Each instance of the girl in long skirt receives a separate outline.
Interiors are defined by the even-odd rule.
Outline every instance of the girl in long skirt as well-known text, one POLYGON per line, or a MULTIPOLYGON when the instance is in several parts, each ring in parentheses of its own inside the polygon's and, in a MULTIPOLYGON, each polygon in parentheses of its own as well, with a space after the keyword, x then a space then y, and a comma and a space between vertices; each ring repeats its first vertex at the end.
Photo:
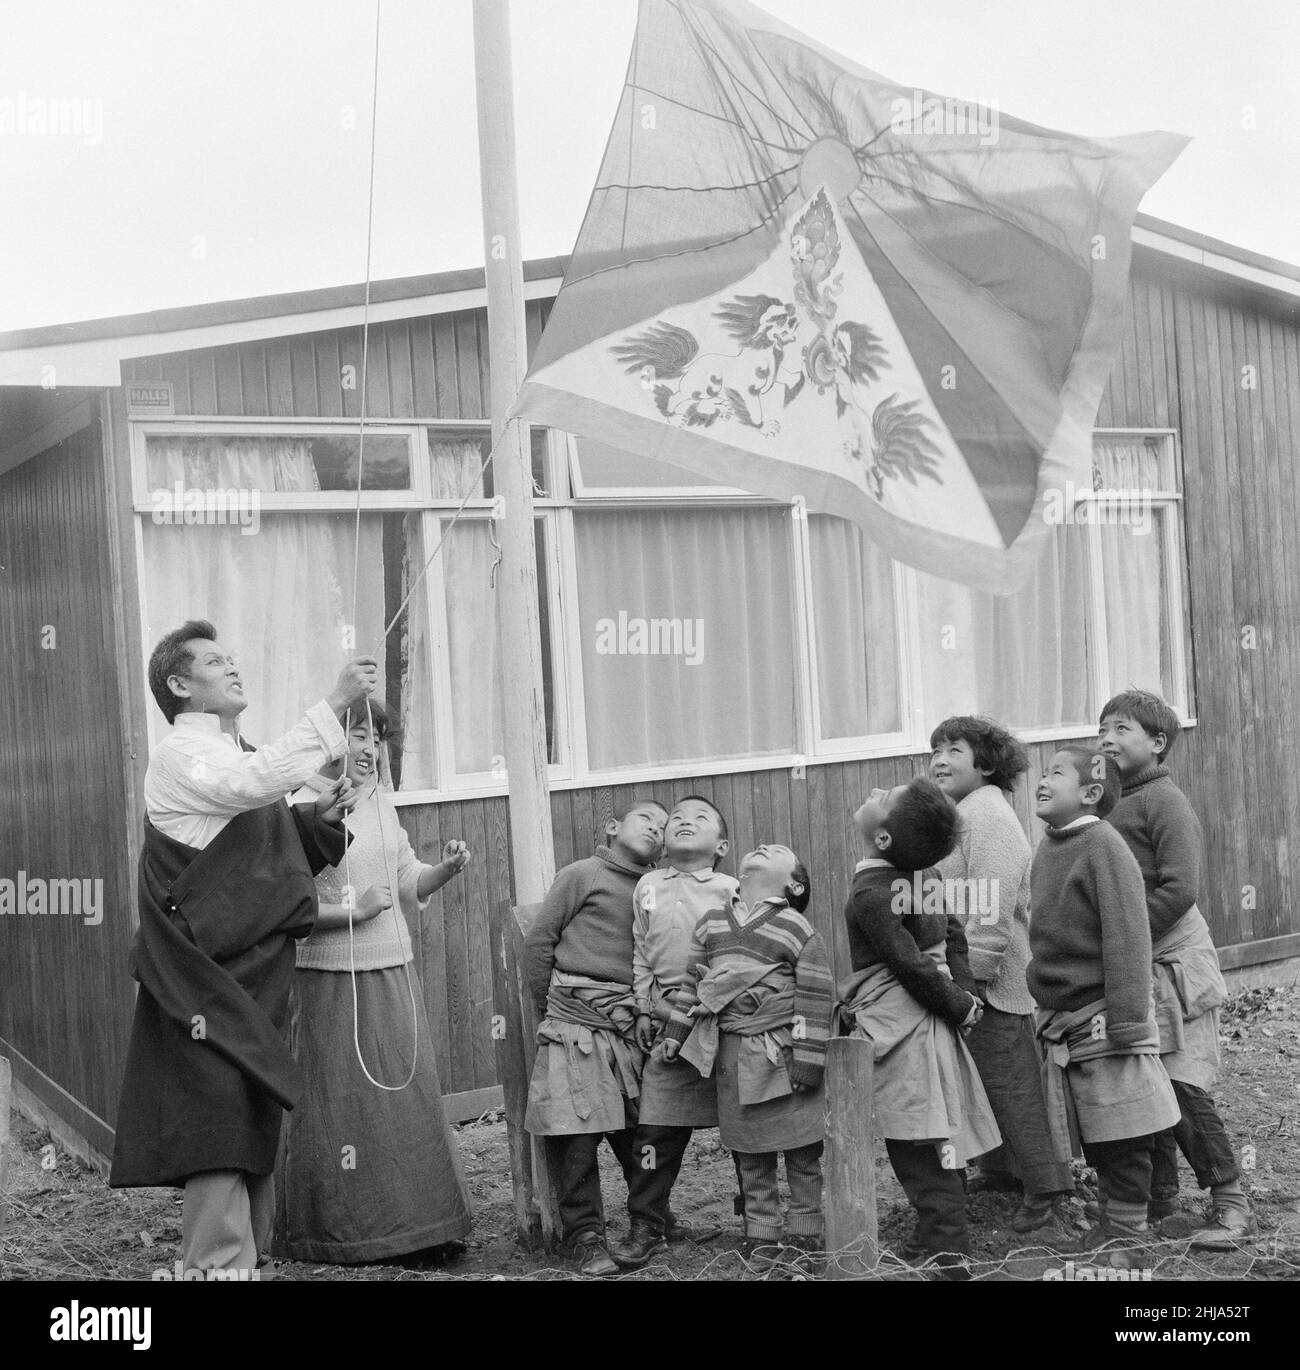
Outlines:
POLYGON ((316 876, 321 915, 311 936, 299 944, 290 1016, 290 1043, 304 1077, 304 1097, 285 1119, 276 1174, 276 1227, 272 1251, 277 1257, 342 1264, 367 1263, 421 1252, 436 1260, 458 1254, 472 1223, 469 1199, 454 1141, 444 1115, 434 1052, 406 919, 422 911, 431 894, 466 868, 471 856, 463 842, 449 841, 437 865, 419 861, 380 780, 380 746, 389 732, 387 713, 372 701, 373 731, 364 708, 350 718, 347 760, 330 764, 308 786, 322 791, 345 769, 361 796, 347 823, 353 837, 346 860, 316 876))

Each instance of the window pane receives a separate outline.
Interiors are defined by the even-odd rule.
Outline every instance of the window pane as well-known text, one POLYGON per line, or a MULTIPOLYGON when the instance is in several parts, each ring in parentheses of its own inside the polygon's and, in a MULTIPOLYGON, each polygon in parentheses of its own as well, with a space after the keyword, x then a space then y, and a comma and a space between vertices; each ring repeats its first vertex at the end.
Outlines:
POLYGON ((492 447, 490 431, 483 429, 465 431, 431 428, 426 430, 432 473, 433 498, 439 500, 459 500, 467 498, 492 498, 491 466, 483 469, 492 447))
POLYGON ((586 487, 617 489, 638 488, 726 487, 724 483, 670 465, 664 462, 630 454, 586 438, 574 438, 578 465, 582 480, 586 487))
MULTIPOLYGON (((453 723, 453 759, 457 775, 497 771, 505 760, 501 688, 502 667, 497 627, 497 595, 490 582, 497 551, 492 539, 495 524, 485 518, 462 518, 445 534, 441 552, 447 623, 453 723)), ((546 587, 546 552, 543 519, 535 520, 538 567, 544 697, 549 761, 557 761, 549 600, 546 587)))
POLYGON ((918 608, 927 731, 950 714, 986 714, 1013 728, 1080 726, 1085 732, 1095 725, 1096 705, 1089 682, 1087 528, 1065 525, 1055 527, 1029 582, 1012 596, 998 597, 918 572, 918 608))
POLYGON ((1162 488, 1170 488, 1171 473, 1161 470, 1166 464, 1161 457, 1168 445, 1148 441, 1143 437, 1094 436, 1093 451, 1093 479, 1094 489, 1144 491, 1149 493, 1162 488))
MULTIPOLYGON (((324 490, 355 490, 362 439, 357 432, 307 436, 149 435, 146 439, 146 479, 150 491, 173 491, 178 482, 185 490, 239 489, 267 493, 311 493, 324 490)), ((363 490, 404 490, 410 488, 410 444, 407 436, 366 431, 364 443, 363 490)))
POLYGON ((1109 656, 1109 685, 1112 693, 1133 686, 1154 691, 1174 704, 1186 707, 1186 701, 1176 698, 1171 635, 1174 630, 1167 611, 1168 579, 1171 572, 1165 550, 1164 521, 1178 516, 1176 506, 1166 505, 1153 508, 1150 530, 1144 533, 1134 527, 1102 525, 1099 530, 1102 554, 1109 656))
POLYGON ((900 732, 902 725, 899 695, 898 638, 895 607, 893 562, 877 545, 865 538, 857 526, 839 518, 815 515, 809 518, 815 639, 821 728, 823 738, 848 738, 900 732))
POLYGON ((794 750, 794 621, 785 511, 764 509, 601 511, 587 509, 574 513, 577 577, 589 761, 593 770, 632 765, 789 753, 794 750))
POLYGON ((362 513, 359 534, 352 514, 262 513, 254 535, 232 526, 158 524, 143 518, 146 647, 190 617, 210 620, 239 664, 249 704, 239 720, 243 735, 256 745, 277 739, 330 690, 345 659, 377 650, 382 671, 376 698, 386 704, 397 734, 389 745, 391 774, 399 789, 423 788, 431 783, 433 758, 428 722, 431 706, 425 608, 420 588, 385 639, 384 634, 422 560, 417 515, 362 513), (359 552, 356 582, 356 622, 352 622, 354 552, 359 552))

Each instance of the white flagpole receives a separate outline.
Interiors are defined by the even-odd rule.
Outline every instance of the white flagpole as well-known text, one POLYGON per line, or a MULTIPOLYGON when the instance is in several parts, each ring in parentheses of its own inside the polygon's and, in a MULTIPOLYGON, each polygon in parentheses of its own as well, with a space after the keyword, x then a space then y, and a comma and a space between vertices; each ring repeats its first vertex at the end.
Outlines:
POLYGON ((554 878, 554 856, 547 776, 547 755, 534 534, 530 445, 524 420, 503 421, 524 379, 527 361, 522 263, 518 215, 508 0, 474 0, 474 33, 491 378, 494 493, 505 501, 496 529, 501 548, 497 596, 504 717, 504 756, 507 776, 516 904, 540 901, 554 878))

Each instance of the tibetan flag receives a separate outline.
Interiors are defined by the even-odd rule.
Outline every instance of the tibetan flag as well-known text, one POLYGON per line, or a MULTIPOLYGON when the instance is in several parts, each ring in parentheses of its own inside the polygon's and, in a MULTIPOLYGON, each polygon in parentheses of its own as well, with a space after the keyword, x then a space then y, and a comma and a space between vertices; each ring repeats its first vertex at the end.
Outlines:
POLYGON ((740 0, 642 0, 625 89, 573 256, 514 414, 758 494, 852 519, 898 560, 999 593, 1024 581, 1045 533, 1048 495, 1091 484, 1091 428, 1120 337, 1127 288, 1131 227, 1141 197, 1187 142, 1164 132, 1097 140, 1057 133, 1000 115, 999 110, 901 86, 847 60, 740 0))

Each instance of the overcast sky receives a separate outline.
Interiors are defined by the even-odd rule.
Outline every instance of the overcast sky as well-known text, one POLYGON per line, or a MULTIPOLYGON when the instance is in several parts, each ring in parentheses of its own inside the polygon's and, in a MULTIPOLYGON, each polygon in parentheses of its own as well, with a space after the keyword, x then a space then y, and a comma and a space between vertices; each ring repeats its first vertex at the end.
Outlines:
MULTIPOLYGON (((0 330, 363 280, 375 0, 0 0, 0 330), (76 100, 85 125, 77 134, 40 133, 41 110, 54 100, 76 100)), ((962 98, 992 101, 1005 113, 1075 133, 1104 136, 1159 128, 1188 134, 1194 141, 1143 202, 1148 213, 1283 260, 1300 263, 1300 6, 1292 0, 961 0, 768 0, 763 7, 827 45, 894 80, 962 98)), ((482 263, 470 0, 382 0, 372 276, 377 279, 478 265, 482 263)), ((513 0, 512 15, 523 249, 528 257, 567 253, 575 239, 621 90, 636 14, 635 0, 513 0)))

